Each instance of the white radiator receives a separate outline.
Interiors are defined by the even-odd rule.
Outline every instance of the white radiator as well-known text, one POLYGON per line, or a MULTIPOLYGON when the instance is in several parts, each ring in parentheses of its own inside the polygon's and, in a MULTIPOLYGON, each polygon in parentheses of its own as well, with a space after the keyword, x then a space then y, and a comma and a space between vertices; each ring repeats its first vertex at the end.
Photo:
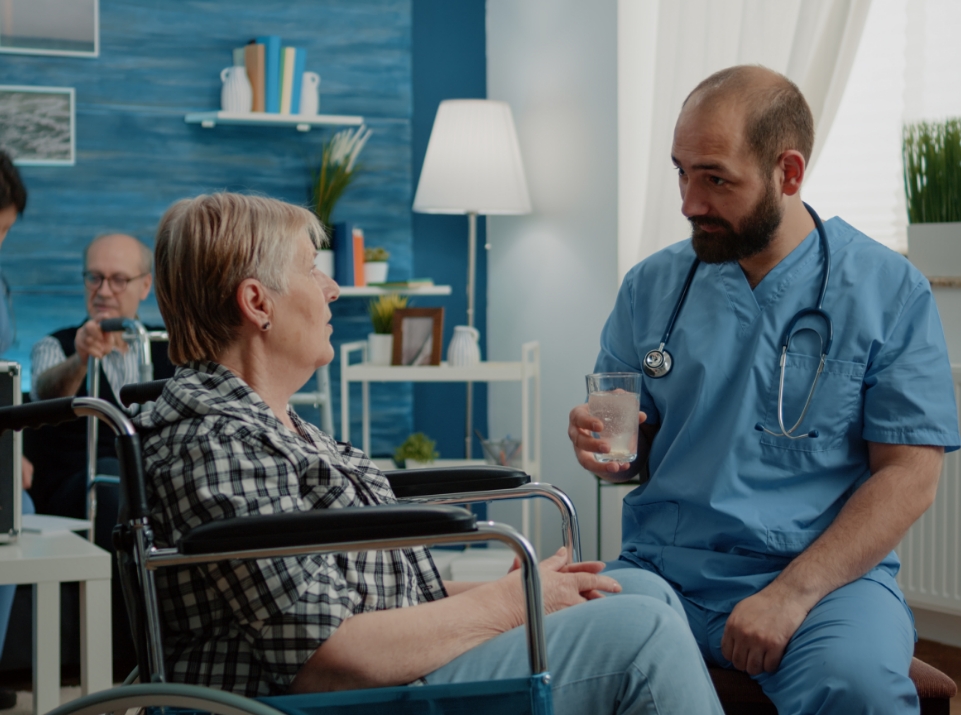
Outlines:
MULTIPOLYGON (((926 609, 961 616, 961 565, 958 560, 961 553, 961 452, 955 451, 945 456, 943 468, 935 501, 926 513, 913 525, 897 548, 902 565, 897 581, 910 605, 926 609)), ((956 402, 961 406, 961 366, 952 366, 956 402)))

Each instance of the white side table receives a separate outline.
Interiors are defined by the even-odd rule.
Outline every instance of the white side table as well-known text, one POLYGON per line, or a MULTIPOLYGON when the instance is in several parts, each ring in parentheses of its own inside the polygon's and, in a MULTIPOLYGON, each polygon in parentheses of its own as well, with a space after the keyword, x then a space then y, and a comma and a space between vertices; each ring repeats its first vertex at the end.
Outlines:
POLYGON ((0 546, 0 584, 33 584, 33 631, 34 653, 33 675, 34 715, 42 715, 60 706, 60 584, 64 582, 80 582, 81 687, 83 695, 112 687, 111 580, 111 558, 109 553, 73 533, 59 532, 50 534, 21 534, 19 540, 12 544, 0 546))
MULTIPOLYGON (((540 478, 541 468, 540 364, 538 341, 525 343, 521 347, 521 361, 493 362, 483 361, 471 367, 453 367, 444 362, 438 366, 380 366, 367 364, 367 342, 346 343, 341 345, 341 440, 350 442, 350 383, 359 382, 362 386, 362 449, 370 454, 370 382, 516 382, 521 384, 521 454, 522 468, 535 482, 540 478), (350 364, 351 353, 360 353, 360 363, 350 364)), ((530 538, 531 532, 529 500, 522 500, 522 533, 530 538)), ((534 503, 534 546, 540 551, 540 499, 534 503)))

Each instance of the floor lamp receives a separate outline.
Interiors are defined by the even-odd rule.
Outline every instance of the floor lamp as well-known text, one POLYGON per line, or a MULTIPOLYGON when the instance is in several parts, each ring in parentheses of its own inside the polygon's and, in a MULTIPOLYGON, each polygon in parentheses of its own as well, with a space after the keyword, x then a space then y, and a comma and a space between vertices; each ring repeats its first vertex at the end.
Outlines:
MULTIPOLYGON (((530 213, 531 208, 517 136, 510 107, 504 101, 474 100, 447 100, 440 103, 434 122, 412 208, 418 213, 466 214, 468 219, 467 325, 474 327, 476 251, 476 223, 478 215, 505 215, 530 213)), ((472 426, 472 383, 468 382, 465 439, 465 457, 471 458, 472 426)))

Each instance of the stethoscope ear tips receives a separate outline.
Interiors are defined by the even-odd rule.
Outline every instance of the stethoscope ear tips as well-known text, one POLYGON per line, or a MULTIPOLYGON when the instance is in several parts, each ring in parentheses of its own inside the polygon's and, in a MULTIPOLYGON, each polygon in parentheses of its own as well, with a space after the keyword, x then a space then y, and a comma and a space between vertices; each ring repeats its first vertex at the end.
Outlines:
POLYGON ((760 422, 758 424, 757 422, 754 428, 756 431, 760 431, 762 432, 765 430, 764 429, 760 422))
POLYGON ((813 431, 809 432, 807 436, 810 438, 816 438, 819 436, 819 432, 816 430, 811 430, 813 431))

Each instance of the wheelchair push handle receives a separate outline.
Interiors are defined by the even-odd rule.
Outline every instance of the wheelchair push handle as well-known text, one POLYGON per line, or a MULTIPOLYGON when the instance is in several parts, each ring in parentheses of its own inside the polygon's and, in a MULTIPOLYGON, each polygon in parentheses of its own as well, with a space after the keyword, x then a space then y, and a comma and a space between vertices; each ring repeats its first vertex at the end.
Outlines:
POLYGON ((21 405, 4 407, 0 408, 0 430, 12 430, 19 431, 26 428, 36 429, 46 425, 54 425, 74 420, 77 416, 73 407, 74 397, 65 397, 21 405))
POLYGON ((122 387, 119 395, 121 402, 125 407, 129 407, 133 404, 142 404, 148 402, 157 400, 163 392, 164 387, 168 381, 167 379, 162 379, 143 383, 131 383, 122 387))

